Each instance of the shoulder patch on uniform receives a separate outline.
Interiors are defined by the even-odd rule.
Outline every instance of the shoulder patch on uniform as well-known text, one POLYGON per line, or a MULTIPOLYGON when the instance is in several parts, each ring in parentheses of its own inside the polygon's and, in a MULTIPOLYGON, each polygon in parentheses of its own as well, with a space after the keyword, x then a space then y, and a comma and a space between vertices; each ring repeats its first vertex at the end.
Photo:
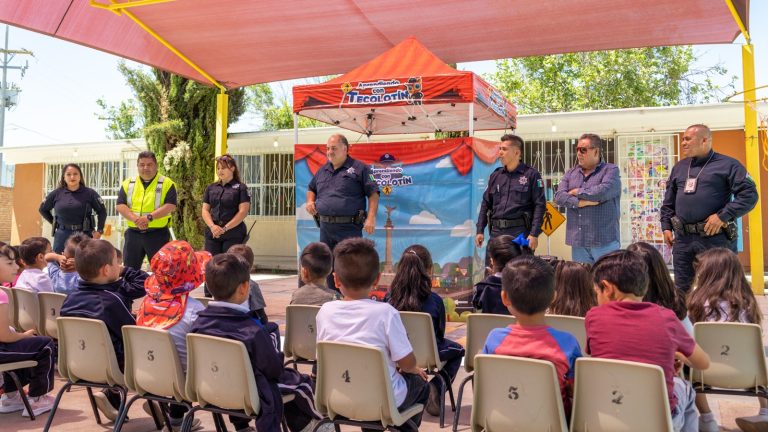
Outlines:
POLYGON ((543 183, 542 179, 537 179, 536 185, 538 186, 536 187, 543 188, 543 183))

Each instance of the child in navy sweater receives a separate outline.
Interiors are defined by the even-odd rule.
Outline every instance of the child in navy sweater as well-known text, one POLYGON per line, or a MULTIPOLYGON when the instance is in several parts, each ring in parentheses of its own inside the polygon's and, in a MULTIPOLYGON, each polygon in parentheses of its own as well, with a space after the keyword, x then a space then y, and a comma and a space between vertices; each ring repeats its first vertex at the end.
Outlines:
POLYGON ((490 256, 490 261, 494 273, 475 285, 472 301, 473 306, 478 312, 509 315, 508 308, 501 302, 502 283, 501 272, 509 261, 521 255, 531 255, 532 253, 528 246, 528 241, 521 236, 514 238, 509 235, 501 235, 490 240, 488 245, 487 252, 490 256))

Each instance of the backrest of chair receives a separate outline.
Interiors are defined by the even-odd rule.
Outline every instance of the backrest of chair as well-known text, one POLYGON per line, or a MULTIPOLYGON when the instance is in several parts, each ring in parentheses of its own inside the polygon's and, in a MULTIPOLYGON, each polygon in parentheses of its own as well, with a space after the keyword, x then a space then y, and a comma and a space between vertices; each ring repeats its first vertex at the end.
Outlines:
POLYGON ((494 314, 476 313, 468 314, 467 320, 466 335, 466 351, 464 363, 465 370, 470 373, 474 368, 474 358, 482 349, 491 330, 498 328, 502 328, 516 323, 516 319, 514 316, 494 314))
POLYGON ((37 293, 23 288, 15 288, 15 295, 17 314, 17 321, 22 331, 26 331, 32 329, 38 330, 39 318, 39 307, 37 293))
POLYGON ((394 424, 393 418, 398 415, 394 400, 391 380, 384 354, 379 348, 341 342, 322 341, 317 343, 318 355, 318 374, 315 398, 315 405, 318 411, 332 419, 339 415, 350 419, 362 421, 381 421, 383 425, 394 424))
POLYGON ((694 324, 694 337, 697 343, 710 357, 710 367, 703 371, 694 370, 692 378, 693 383, 701 383, 714 387, 730 389, 751 389, 757 387, 768 388, 768 379, 766 375, 766 363, 763 348, 761 327, 756 324, 711 322, 703 322, 694 324))
POLYGON ((142 395, 148 393, 158 396, 173 398, 179 401, 185 400, 185 378, 173 338, 168 331, 152 328, 136 326, 123 326, 122 331, 125 349, 125 381, 128 389, 142 395))
POLYGON ((314 305, 288 305, 286 308, 286 322, 285 339, 283 348, 286 358, 299 358, 309 360, 316 360, 316 316, 321 307, 314 305))
POLYGON ((209 302, 213 300, 211 297, 197 296, 192 297, 197 300, 201 303, 206 307, 208 306, 209 302))
POLYGON ((567 432, 567 424, 560 389, 554 365, 548 361, 517 357, 481 354, 476 356, 474 360, 475 371, 473 388, 474 396, 472 408, 471 425, 473 431, 553 431, 567 432))
POLYGON ((187 379, 185 392, 188 400, 197 402, 204 407, 210 404, 224 409, 243 410, 249 415, 255 415, 259 413, 260 407, 259 396, 251 363, 246 349, 243 343, 239 341, 199 334, 189 333, 187 337, 187 379))
POLYGON ((38 331, 43 335, 48 336, 54 339, 58 339, 58 330, 56 320, 59 316, 62 305, 66 298, 66 294, 46 292, 42 292, 37 294, 39 306, 39 318, 38 331))
POLYGON ((15 289, 7 287, 0 287, 2 289, 6 292, 8 298, 9 320, 9 324, 13 327, 17 329, 19 328, 17 317, 17 309, 15 297, 15 289))
POLYGON ((571 422, 571 432, 620 431, 646 430, 664 432, 673 430, 669 402, 664 374, 660 366, 634 362, 616 360, 589 358, 579 358, 576 363, 574 401, 571 422))
POLYGON ((73 382, 83 381, 113 385, 124 385, 124 378, 118 364, 113 345, 104 322, 99 320, 73 317, 58 317, 57 321, 59 340, 59 371, 62 376, 73 382))
POLYGON ((564 331, 573 335, 577 340, 581 349, 582 353, 585 351, 586 343, 586 339, 585 319, 581 317, 562 315, 548 315, 545 316, 545 321, 547 325, 557 330, 564 331))
POLYGON ((420 312, 400 312, 400 316, 406 331, 409 340, 416 358, 418 367, 425 369, 433 370, 439 366, 439 357, 433 323, 431 317, 428 313, 420 312))

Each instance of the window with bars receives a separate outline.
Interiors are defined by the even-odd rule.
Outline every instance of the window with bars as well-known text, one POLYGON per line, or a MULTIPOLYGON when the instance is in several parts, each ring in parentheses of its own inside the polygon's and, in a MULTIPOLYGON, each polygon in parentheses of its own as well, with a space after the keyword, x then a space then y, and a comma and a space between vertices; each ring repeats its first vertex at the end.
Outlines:
MULTIPOLYGON (((90 162, 79 163, 85 184, 98 192, 104 201, 107 211, 107 216, 118 216, 115 208, 118 192, 124 175, 127 171, 127 163, 124 159, 123 161, 112 161, 90 162)), ((62 177, 62 170, 66 163, 53 163, 46 165, 46 170, 44 196, 53 190, 59 187, 59 183, 62 177)))
POLYGON ((294 166, 293 153, 275 153, 273 154, 241 155, 233 155, 237 161, 243 183, 248 185, 251 196, 251 206, 249 215, 281 219, 293 217, 295 213, 295 197, 294 166))

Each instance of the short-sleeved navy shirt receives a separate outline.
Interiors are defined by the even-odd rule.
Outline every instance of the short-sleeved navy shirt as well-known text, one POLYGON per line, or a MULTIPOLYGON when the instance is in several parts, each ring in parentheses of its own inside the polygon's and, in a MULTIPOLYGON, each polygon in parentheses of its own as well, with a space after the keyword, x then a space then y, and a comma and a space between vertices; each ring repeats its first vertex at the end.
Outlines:
POLYGON ((209 204, 211 217, 217 225, 222 226, 234 218, 238 211, 241 203, 250 203, 251 197, 247 185, 233 179, 229 182, 225 184, 217 182, 207 186, 203 198, 203 203, 209 204))
POLYGON ((325 216, 354 216, 361 210, 366 210, 366 199, 375 193, 379 193, 378 185, 373 176, 371 169, 359 161, 348 156, 342 166, 334 170, 333 165, 329 162, 320 168, 310 182, 308 188, 317 195, 315 203, 318 214, 325 216))

